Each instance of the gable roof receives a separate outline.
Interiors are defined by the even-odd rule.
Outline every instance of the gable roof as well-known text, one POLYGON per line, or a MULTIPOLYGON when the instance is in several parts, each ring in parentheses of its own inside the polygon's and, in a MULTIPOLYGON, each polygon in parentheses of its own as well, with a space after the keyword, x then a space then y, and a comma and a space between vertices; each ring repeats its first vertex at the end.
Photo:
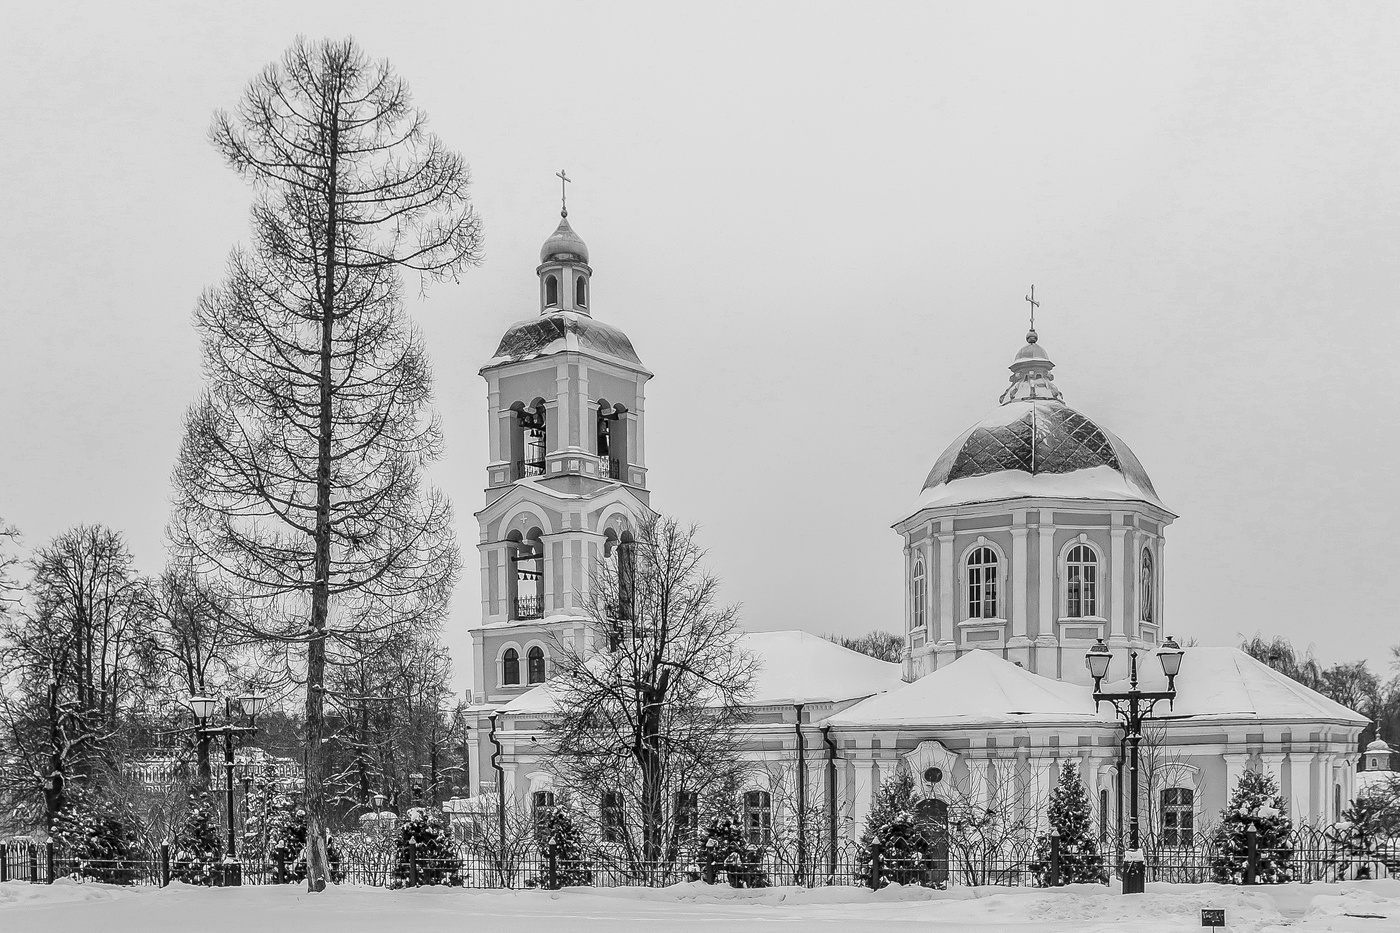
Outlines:
MULTIPOLYGON (((848 649, 805 631, 790 630, 742 634, 737 647, 754 655, 759 662, 751 693, 743 705, 750 707, 807 703, 831 703, 867 697, 902 686, 902 667, 848 649)), ((547 714, 559 704, 561 698, 553 682, 547 682, 515 698, 501 709, 509 714, 547 714)))
POLYGON ((970 651, 942 668, 886 694, 870 698, 828 719, 830 725, 876 728, 912 726, 1025 725, 1099 720, 1087 688, 1057 681, 1030 672, 984 649, 970 651))

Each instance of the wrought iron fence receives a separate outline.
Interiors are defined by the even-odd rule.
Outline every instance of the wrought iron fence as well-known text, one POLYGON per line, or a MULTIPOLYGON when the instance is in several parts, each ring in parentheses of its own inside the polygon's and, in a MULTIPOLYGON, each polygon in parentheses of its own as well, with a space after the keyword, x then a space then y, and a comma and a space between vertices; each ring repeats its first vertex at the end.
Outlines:
MULTIPOLYGON (((412 848, 400 852, 390 839, 339 838, 331 867, 333 882, 389 888, 430 885, 521 889, 589 885, 597 887, 660 887, 690 880, 740 887, 841 885, 878 887, 893 882, 934 887, 1056 885, 1063 876, 1025 840, 991 847, 888 857, 876 850, 862 857, 851 844, 844 845, 833 860, 828 850, 801 867, 770 852, 757 866, 721 866, 706 873, 689 855, 663 862, 640 862, 603 847, 583 858, 565 859, 545 848, 514 852, 504 858, 486 849, 460 845, 448 857, 420 857, 412 848)), ((1302 826, 1280 847, 1245 855, 1223 851, 1212 837, 1199 833, 1184 845, 1164 845, 1153 837, 1142 840, 1148 883, 1261 883, 1276 881, 1304 883, 1400 876, 1400 840, 1383 840, 1359 849, 1323 829, 1302 826), (1260 864, 1273 866, 1268 873, 1259 873, 1260 864)), ((0 841, 0 881, 47 883, 63 878, 129 885, 168 885, 173 878, 169 845, 138 851, 128 858, 88 859, 52 844, 23 839, 0 841)), ((203 876, 208 883, 261 885, 304 882, 305 866, 251 857, 235 866, 211 865, 203 876)), ((1113 841, 1104 841, 1100 849, 1107 874, 1116 874, 1121 852, 1113 841)))

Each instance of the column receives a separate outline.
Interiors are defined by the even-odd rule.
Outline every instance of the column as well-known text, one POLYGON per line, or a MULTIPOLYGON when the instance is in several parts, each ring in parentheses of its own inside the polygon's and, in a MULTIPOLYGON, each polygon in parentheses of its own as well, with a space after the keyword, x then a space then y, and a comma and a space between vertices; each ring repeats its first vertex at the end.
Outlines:
POLYGON ((1244 753, 1222 754, 1226 767, 1226 777, 1225 798, 1226 802, 1234 792, 1239 778, 1248 765, 1250 755, 1244 753))
POLYGON ((548 437, 546 455, 572 446, 577 446, 578 441, 575 420, 569 404, 570 390, 569 363, 562 361, 556 367, 556 395, 555 416, 556 426, 555 436, 548 437))
POLYGON ((500 410, 499 381, 492 377, 489 382, 488 401, 488 429, 489 463, 496 463, 504 459, 506 455, 502 453, 501 446, 502 423, 508 419, 508 414, 503 415, 500 410))
POLYGON ((903 550, 905 574, 904 578, 903 613, 906 649, 910 644, 909 634, 914 623, 914 615, 912 585, 914 558, 914 548, 907 543, 903 550))
POLYGON ((1025 511, 1014 512, 1013 521, 1015 525, 1011 530, 1012 538, 1011 569, 1010 636, 1007 643, 1009 660, 1019 661, 1027 668, 1031 667, 1030 647, 1031 643, 1027 637, 1028 623, 1028 589, 1029 583, 1027 538, 1028 530, 1025 526, 1025 511))
POLYGON ((1156 606, 1155 618, 1157 622, 1159 632, 1164 637, 1169 634, 1166 624, 1164 608, 1165 602, 1165 585, 1166 577, 1164 565, 1165 557, 1165 539, 1164 535, 1159 535, 1156 540, 1155 566, 1156 584, 1154 591, 1156 606))
POLYGON ((632 423, 635 427, 632 436, 628 438, 628 455, 633 464, 639 467, 645 468, 644 437, 644 416, 645 378, 638 376, 636 386, 636 407, 632 413, 635 417, 632 423))
POLYGON ((1038 529, 1038 563, 1039 567, 1038 608, 1039 632, 1035 641, 1036 649, 1034 671, 1050 678, 1058 678, 1062 675, 1059 668, 1057 619, 1058 613, 1054 587, 1055 583, 1054 525, 1045 518, 1053 513, 1043 509, 1040 513, 1041 522, 1038 529))
POLYGON ((1111 530, 1111 550, 1109 562, 1109 573, 1111 581, 1110 631, 1110 646, 1126 647, 1129 641, 1124 601, 1125 585, 1124 575, 1125 561, 1125 538, 1127 529, 1118 524, 1122 519, 1121 515, 1115 514, 1112 519, 1115 523, 1111 530))
MULTIPOLYGON (((955 595, 956 581, 954 561, 954 535, 949 531, 945 533, 941 531, 937 536, 939 553, 939 624, 940 648, 945 645, 948 651, 953 650, 954 636, 956 630, 955 595)), ((947 659, 940 657, 939 661, 940 667, 947 659)), ((948 524, 944 523, 943 527, 947 528, 948 524)))
POLYGON ((1313 753, 1290 752, 1288 756, 1287 771, 1289 778, 1288 802, 1289 806, 1289 815, 1295 825, 1312 820, 1314 816, 1311 805, 1311 782, 1313 753))

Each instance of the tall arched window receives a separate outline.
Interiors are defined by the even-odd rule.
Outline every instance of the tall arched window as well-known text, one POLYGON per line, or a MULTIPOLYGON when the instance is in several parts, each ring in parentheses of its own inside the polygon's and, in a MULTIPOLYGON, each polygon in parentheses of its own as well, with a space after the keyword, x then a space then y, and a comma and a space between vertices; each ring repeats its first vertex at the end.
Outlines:
POLYGON ((557 306, 559 302, 559 286, 558 279, 553 274, 546 276, 545 283, 545 293, 546 305, 552 307, 557 306))
POLYGON ((520 685, 520 669, 519 654, 515 648, 508 648, 502 658, 502 685, 520 685))
POLYGON ((1092 617, 1097 615, 1097 555, 1088 545, 1080 544, 1071 549, 1067 558, 1065 570, 1066 588, 1066 615, 1071 618, 1092 617))
POLYGON ((556 807, 556 797, 553 791, 542 790, 532 793, 532 815, 536 824, 541 824, 556 807))
POLYGON ((1154 622, 1154 578, 1152 553, 1145 547, 1142 553, 1140 573, 1140 621, 1148 623, 1154 622))
POLYGON ((912 575, 911 598, 912 605, 911 622, 911 628, 916 629, 922 628, 925 624, 927 593, 925 567, 922 555, 918 555, 915 559, 912 575))
POLYGON ((771 845, 772 823, 771 795, 767 791, 755 790, 744 793, 744 823, 747 840, 751 845, 766 846, 771 845))
POLYGON ((527 652, 527 684, 539 684, 545 682, 545 656, 541 647, 537 645, 529 648, 527 652))
POLYGON ((1099 812, 1098 816, 1099 828, 1099 839, 1105 842, 1108 838, 1108 826, 1109 792, 1107 789, 1101 789, 1099 793, 1099 812))
POLYGON ((619 596, 618 615, 620 619, 631 620, 635 618, 636 560, 636 544, 630 532, 624 531, 618 547, 618 592, 619 596))
POLYGON ((576 279, 575 292, 576 290, 575 302, 579 307, 587 307, 587 287, 586 280, 581 275, 576 279))
POLYGON ((1190 788, 1165 788, 1161 795, 1162 824, 1161 829, 1161 844, 1168 846, 1188 846, 1192 844, 1194 832, 1194 793, 1190 788))
POLYGON ((974 549, 969 555, 967 561, 968 618, 998 619, 998 558, 996 552, 990 547, 983 546, 974 549))

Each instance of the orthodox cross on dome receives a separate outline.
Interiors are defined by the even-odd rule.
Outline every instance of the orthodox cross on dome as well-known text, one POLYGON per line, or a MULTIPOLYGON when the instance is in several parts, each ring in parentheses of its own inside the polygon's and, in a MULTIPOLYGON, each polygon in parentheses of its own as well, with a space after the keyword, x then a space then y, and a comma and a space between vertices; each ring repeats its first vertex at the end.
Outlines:
POLYGON ((561 217, 567 217, 567 194, 566 185, 572 180, 567 178, 565 170, 561 170, 555 174, 561 179, 561 217))
POLYGON ((1034 299, 1034 285, 1032 284, 1030 288, 1030 293, 1024 298, 1030 304, 1030 324, 1028 341, 1034 342, 1035 329, 1034 324, 1034 318, 1035 312, 1040 303, 1034 299))

